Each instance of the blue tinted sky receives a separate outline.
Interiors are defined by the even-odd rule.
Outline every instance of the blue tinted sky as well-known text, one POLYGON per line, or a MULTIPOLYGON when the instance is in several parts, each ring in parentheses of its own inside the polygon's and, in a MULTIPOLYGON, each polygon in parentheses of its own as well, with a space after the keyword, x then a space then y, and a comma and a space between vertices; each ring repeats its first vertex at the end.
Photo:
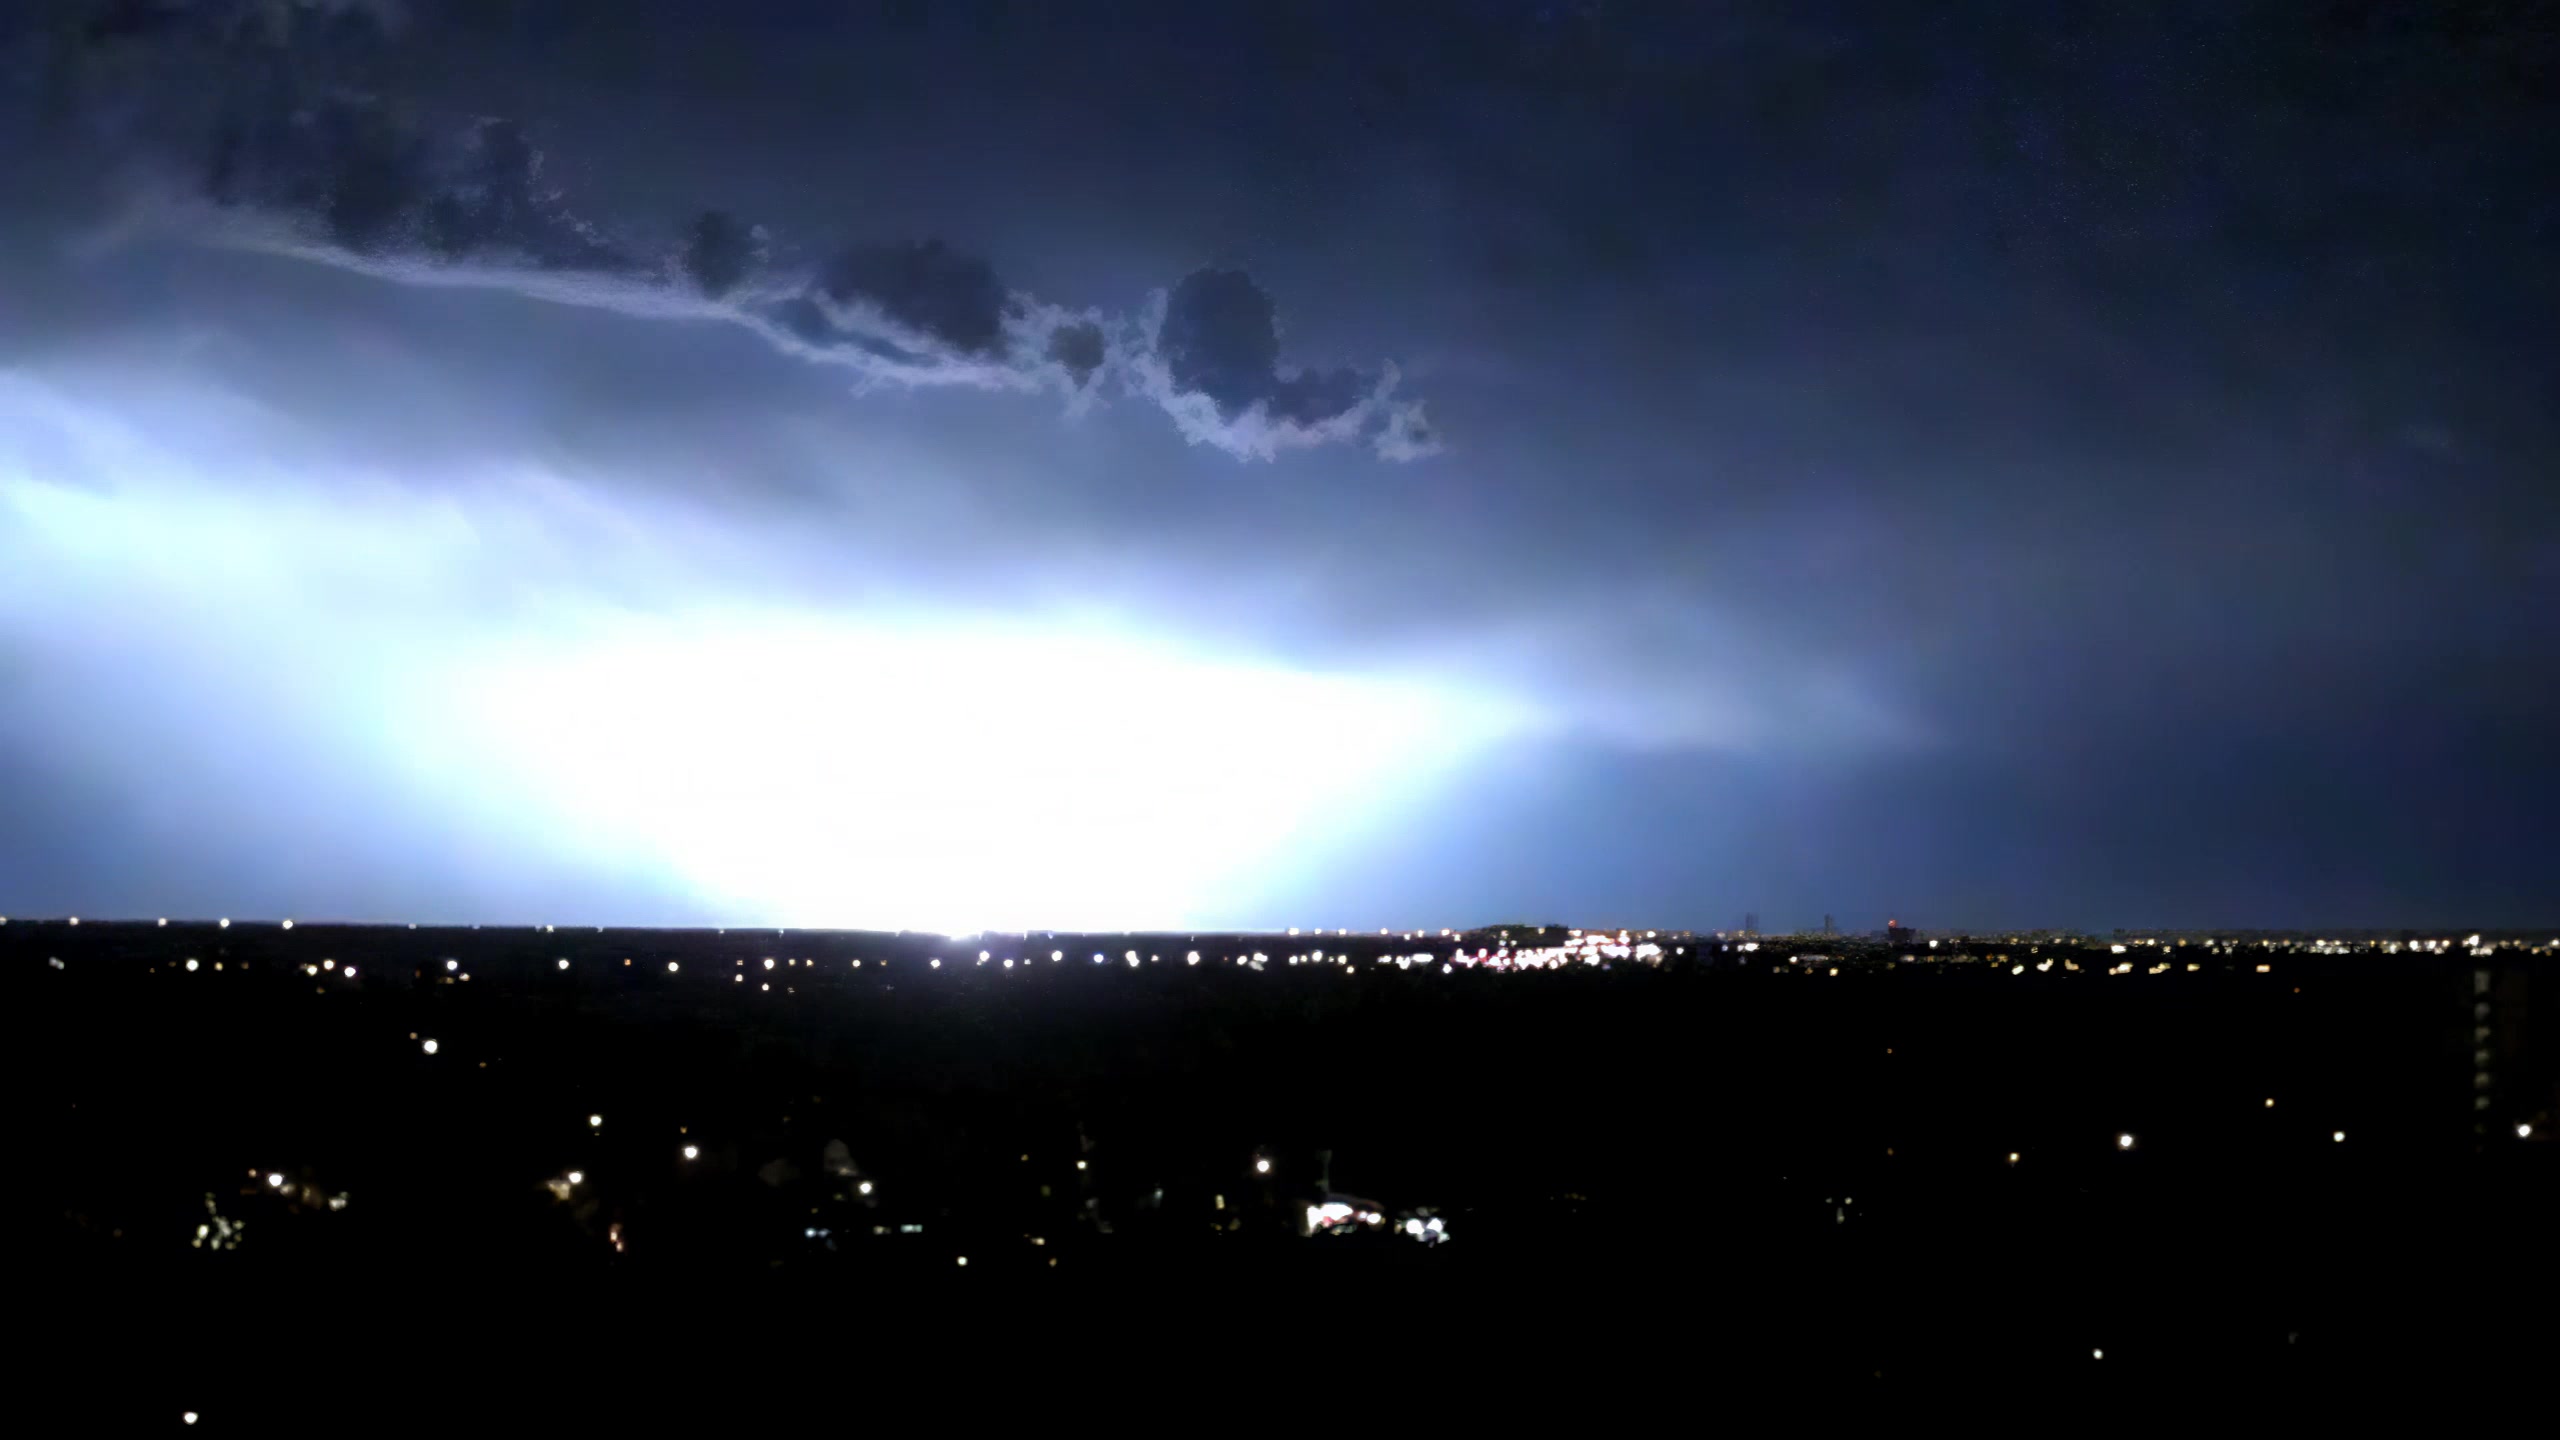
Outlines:
POLYGON ((1804 5, 1750 21, 1693 5, 1282 6, 744 3, 48 4, 10 19, 0 354, 0 911, 977 925, 1616 923, 2025 925, 2541 923, 2560 867, 2553 665, 2560 643, 2552 33, 2518 6, 2200 6, 1804 5), (736 218, 740 273, 709 294, 686 249, 704 209, 736 218))

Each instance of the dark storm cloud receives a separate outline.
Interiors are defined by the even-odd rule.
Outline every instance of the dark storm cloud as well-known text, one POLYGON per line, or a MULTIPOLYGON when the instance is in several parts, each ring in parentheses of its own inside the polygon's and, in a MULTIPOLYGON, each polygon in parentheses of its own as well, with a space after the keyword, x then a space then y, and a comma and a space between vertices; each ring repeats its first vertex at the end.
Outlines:
POLYGON ((87 37, 87 43, 138 67, 214 57, 217 95, 207 106, 168 105, 146 154, 180 157, 181 209, 206 201, 228 213, 213 237, 415 284, 463 284, 660 318, 729 318, 799 358, 851 367, 871 382, 1053 393, 1078 409, 1112 393, 1160 406, 1189 440, 1246 459, 1328 444, 1365 443, 1387 460, 1416 460, 1440 448, 1420 402, 1399 397, 1396 369, 1303 368, 1282 363, 1277 310, 1267 293, 1240 270, 1198 270, 1128 318, 1067 309, 1007 286, 988 257, 941 238, 850 237, 838 244, 785 246, 763 227, 708 209, 678 236, 616 230, 581 212, 519 123, 500 117, 438 117, 408 107, 369 81, 365 52, 391 46, 393 11, 343 4, 254 10, 266 28, 242 31, 240 10, 182 7, 87 37), (195 17, 194 45, 163 38, 195 17), (822 254, 819 260, 775 263, 784 250, 822 254))
MULTIPOLYGON (((2552 508, 2553 140, 2541 39, 2477 6, 2462 22, 2245 0, 2132 14, 1999 3, 1795 7, 1778 20, 1677 3, 1415 9, 1317 1, 1239 21, 1234 7, 1123 3, 1154 18, 1110 32, 1084 6, 940 7, 896 35, 807 0, 559 0, 454 44, 464 76, 413 109, 390 47, 349 17, 284 60, 245 41, 201 73, 237 77, 219 96, 142 57, 184 26, 103 42, 76 86, 95 128, 183 176, 194 247, 94 246, 98 264, 0 274, 0 321, 77 312, 130 343, 82 372, 37 355, 62 400, 0 415, 0 469, 119 495, 95 508, 0 473, 49 525, 1 536, 0 617, 116 664, 74 709, 21 728, 47 757, 98 737, 97 767, 149 805, 192 742, 233 744, 290 778, 379 721, 329 700, 382 656, 506 638, 475 606, 528 591, 644 606, 748 596, 788 617, 1106 611, 1121 628, 1302 668, 1449 677, 1461 696, 1529 699, 1560 722, 1458 802, 1341 864, 1339 924, 1509 908, 1730 922, 1746 907, 1803 918, 2149 923, 2539 913, 2560 775, 2532 738, 2560 726, 2560 513, 2552 508), (1383 366, 1308 363, 1394 352, 1465 448, 1386 487, 1339 447, 1428 454, 1436 433, 1383 366), (181 734, 210 697, 257 693, 284 650, 328 679, 181 734), (232 632, 237 665, 147 688, 127 679, 232 632), (524 30, 559 37, 501 81, 479 66, 524 30), (1221 455, 1274 456, 1273 484, 1215 484, 1221 455), (292 103, 261 109, 258 65, 290 72, 292 103), (243 740, 298 712, 309 728, 287 748, 243 740), (362 628, 332 618, 403 576, 362 628), (1053 408, 1098 412, 1062 444, 1053 408)), ((411 820, 451 809, 443 781, 381 807, 411 820)), ((0 241, 49 213, 0 201, 0 241)))

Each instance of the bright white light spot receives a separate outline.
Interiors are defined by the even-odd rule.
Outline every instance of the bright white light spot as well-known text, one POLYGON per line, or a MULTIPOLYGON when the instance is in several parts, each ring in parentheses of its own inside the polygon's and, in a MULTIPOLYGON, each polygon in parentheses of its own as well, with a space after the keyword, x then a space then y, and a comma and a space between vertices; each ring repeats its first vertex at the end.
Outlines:
POLYGON ((269 1173, 266 1178, 268 1185, 272 1188, 281 1189, 285 1182, 285 1177, 279 1173, 269 1173))
POLYGON ((182 1424, 193 1425, 197 1423, 199 1418, 198 1412, 188 1411, 182 1413, 182 1424))
POLYGON ((428 1039, 422 1042, 422 1048, 424 1053, 431 1056, 437 1053, 439 1046, 437 1041, 433 1039, 428 1039))
POLYGON ((447 959, 445 962, 445 967, 448 972, 452 972, 458 970, 458 960, 454 959, 447 959))
POLYGON ((2342 1143, 2346 1137, 2344 1131, 2334 1131, 2332 1137, 2334 1143, 2342 1143))
POLYGON ((2117 1136, 2117 1142, 2119 1150, 2128 1150, 2134 1147, 2135 1138, 2130 1132, 2117 1136))
POLYGON ((2093 1359, 2097 1359, 2102 1360, 2104 1354, 2103 1349, 2093 1349, 2093 1359))
POLYGON ((938 969, 941 963, 940 959, 937 957, 929 960, 929 967, 938 969))
POLYGON ((966 1267, 969 1262, 967 1257, 965 1255, 957 1257, 957 1265, 961 1267, 966 1267))
POLYGON ((221 918, 218 922, 218 927, 226 929, 229 928, 231 921, 227 918, 221 918))
POLYGON ((1063 952, 1059 950, 1053 950, 1050 958, 1054 962, 1062 961, 1063 952))
POLYGON ((592 1114, 587 1118, 592 1129, 600 1127, 603 1121, 603 1117, 599 1114, 592 1114))
POLYGON ((194 972, 198 970, 199 966, 199 962, 193 958, 188 958, 185 963, 185 969, 190 972, 194 972))
POLYGON ((1083 1171, 1088 1168, 1088 1162, 1080 1158, 1076 1163, 1076 1169, 1083 1171))
POLYGON ((288 918, 281 921, 281 928, 285 930, 290 930, 294 928, 295 923, 292 919, 288 918))
POLYGON ((676 973, 679 969, 679 963, 671 960, 667 965, 667 970, 671 973, 676 973))
POLYGON ((1195 951, 1187 952, 1186 963, 1190 965, 1197 965, 1200 960, 1199 952, 1195 951))
POLYGON ((1393 808, 1536 716, 1498 699, 1407 680, 1304 673, 1182 651, 1141 637, 925 618, 870 621, 724 607, 642 616, 602 611, 464 666, 401 738, 493 814, 535 817, 561 848, 673 871, 710 903, 811 925, 854 923, 951 933, 973 924, 986 930, 1191 928, 1344 816, 1393 808), (1197 703, 1179 707, 1057 706, 1030 723, 1009 706, 878 702, 877 676, 920 698, 964 692, 991 673, 1028 692, 1185 694, 1197 703), (1253 825, 1200 825, 1204 814, 1252 814, 1253 825), (751 710, 733 703, 748 688, 761 698, 751 710))
POLYGON ((1254 1165, 1255 1170, 1257 1174, 1268 1174, 1271 1169, 1271 1162, 1266 1158, 1257 1158, 1254 1165))
POLYGON ((578 1170, 567 1171, 566 1179, 570 1185, 578 1185, 583 1183, 583 1172, 578 1170))
POLYGON ((2515 1133, 2518 1139, 2529 1139, 2533 1132, 2533 1126, 2528 1122, 2518 1122, 2515 1127, 2515 1133))
POLYGON ((697 1159, 699 1155, 699 1147, 690 1144, 683 1147, 682 1153, 684 1160, 691 1161, 697 1159))
POLYGON ((867 1196, 873 1193, 873 1182, 863 1181, 858 1184, 858 1193, 867 1196))
POLYGON ((569 962, 564 958, 557 960, 557 968, 562 971, 569 970, 569 962))

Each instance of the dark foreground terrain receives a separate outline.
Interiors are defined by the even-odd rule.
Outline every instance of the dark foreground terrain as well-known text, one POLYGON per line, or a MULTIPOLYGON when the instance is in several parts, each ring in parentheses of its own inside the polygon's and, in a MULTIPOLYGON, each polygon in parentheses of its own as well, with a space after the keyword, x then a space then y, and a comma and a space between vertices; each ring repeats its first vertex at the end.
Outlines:
POLYGON ((2387 1390, 2469 1406, 2554 1385, 2554 957, 2509 947, 2490 956, 2273 954, 2192 946, 2119 956, 2050 945, 1904 961, 1846 946, 1816 963, 1716 947, 1529 974, 1381 962, 1451 942, 1304 939, 1284 937, 922 937, 35 924, 0 926, 21 1100, 10 1125, 28 1400, 62 1422, 375 1434, 460 1423, 547 1434, 567 1425, 970 1425, 1027 1409, 1057 1424, 1418 1425, 1508 1411, 1626 1429, 1651 1416, 1707 1424, 1744 1396, 1809 1407, 1921 1395, 2051 1420, 2153 1401, 2348 1402, 2387 1390))

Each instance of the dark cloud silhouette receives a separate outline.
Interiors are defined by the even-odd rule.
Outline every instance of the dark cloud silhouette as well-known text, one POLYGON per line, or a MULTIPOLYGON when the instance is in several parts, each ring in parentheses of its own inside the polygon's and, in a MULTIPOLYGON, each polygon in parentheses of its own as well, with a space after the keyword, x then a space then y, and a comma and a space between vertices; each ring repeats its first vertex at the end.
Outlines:
POLYGON ((1165 295, 1151 331, 1152 354, 1139 363, 1147 382, 1192 438, 1247 455, 1364 436, 1384 459, 1421 458, 1439 448, 1417 403, 1394 400, 1396 376, 1392 369, 1373 374, 1351 369, 1293 369, 1282 366, 1278 312, 1270 296, 1243 270, 1212 267, 1194 271, 1165 295))
POLYGON ((1089 322, 1074 322, 1060 325, 1052 335, 1048 349, 1049 358, 1065 369, 1075 387, 1082 389, 1103 366, 1107 358, 1107 340, 1100 325, 1089 322))
POLYGON ((1171 291, 1157 341, 1171 382, 1177 390, 1205 395, 1223 416, 1232 419, 1269 395, 1275 384, 1279 347, 1274 307, 1268 296, 1243 271, 1204 268, 1187 276, 1171 291))
POLYGON ((369 253, 393 238, 395 230, 412 217, 423 196, 426 173, 425 146, 418 136, 372 107, 343 102, 322 112, 321 144, 328 157, 321 210, 333 241, 357 253, 369 253))
POLYGON ((525 127, 510 119, 416 111, 394 97, 399 9, 363 3, 211 3, 165 21, 110 21, 123 54, 158 54, 169 92, 151 133, 176 136, 190 197, 230 211, 241 222, 214 239, 414 284, 471 285, 648 318, 728 318, 799 359, 851 368, 870 382, 1057 394, 1077 408, 1114 392, 1159 406, 1190 440, 1247 459, 1318 445, 1365 444, 1389 460, 1420 459, 1439 445, 1418 404, 1395 397, 1396 371, 1284 366, 1276 304, 1254 279, 1237 269, 1206 269, 1186 277, 1133 318, 1077 311, 1007 288, 991 258, 944 238, 859 237, 807 270, 776 270, 766 231, 726 211, 705 209, 679 234, 638 243, 607 231, 546 174, 545 154, 525 127), (175 78, 185 73, 203 101, 192 120, 175 78), (184 43, 161 36, 193 29, 184 43))
POLYGON ((983 259, 954 250, 938 238, 900 245, 860 245, 842 251, 822 270, 817 287, 839 305, 868 303, 878 308, 887 318, 970 356, 991 355, 1001 343, 1007 295, 991 264, 983 259))
POLYGON ((684 271, 701 293, 711 299, 722 299, 738 288, 756 262, 756 235, 724 211, 704 211, 690 227, 682 261, 684 271))

